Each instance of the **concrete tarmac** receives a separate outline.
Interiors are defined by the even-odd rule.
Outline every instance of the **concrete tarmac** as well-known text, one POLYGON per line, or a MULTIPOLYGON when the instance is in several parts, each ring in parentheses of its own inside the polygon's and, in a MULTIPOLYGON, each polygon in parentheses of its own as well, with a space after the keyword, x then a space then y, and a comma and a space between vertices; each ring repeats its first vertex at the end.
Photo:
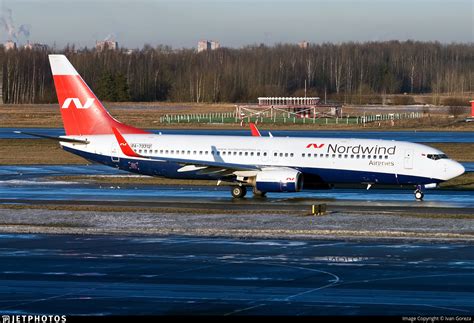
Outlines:
POLYGON ((138 314, 290 315, 448 315, 465 316, 474 314, 474 252, 470 243, 439 243, 325 240, 269 240, 160 236, 97 236, 0 234, 0 313, 27 313, 83 315, 138 314))

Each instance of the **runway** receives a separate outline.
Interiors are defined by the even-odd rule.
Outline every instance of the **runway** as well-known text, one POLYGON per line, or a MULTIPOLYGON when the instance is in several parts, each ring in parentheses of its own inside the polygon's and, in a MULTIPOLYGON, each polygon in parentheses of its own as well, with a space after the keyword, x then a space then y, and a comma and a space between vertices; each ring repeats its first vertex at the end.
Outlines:
POLYGON ((286 204, 289 209, 301 209, 301 205, 308 205, 318 202, 329 202, 333 206, 381 207, 386 206, 394 206, 414 208, 450 208, 465 209, 461 212, 471 212, 474 207, 474 190, 427 190, 423 204, 415 201, 411 190, 389 189, 381 189, 373 188, 369 190, 361 189, 306 190, 298 193, 269 193, 266 199, 252 199, 250 194, 245 200, 238 202, 231 198, 228 187, 207 186, 147 185, 132 184, 123 186, 55 180, 50 176, 65 175, 71 175, 120 176, 128 173, 104 166, 99 165, 81 166, 43 166, 0 166, 0 203, 12 203, 68 202, 97 203, 114 202, 117 206, 121 203, 152 206, 153 204, 170 205, 179 205, 184 202, 190 205, 194 203, 196 207, 226 205, 233 204, 228 207, 249 208, 279 208, 286 204))
POLYGON ((0 309, 1 313, 30 314, 34 313, 79 315, 162 314, 272 315, 448 315, 465 316, 474 314, 474 282, 472 245, 464 243, 366 242, 335 240, 266 240, 183 237, 103 236, 31 235, 0 234, 0 254, 1 270, 0 309))
MULTIPOLYGON (((390 140, 407 141, 425 143, 433 142, 438 143, 448 142, 457 143, 474 143, 474 137, 471 132, 465 131, 361 131, 359 130, 355 131, 301 130, 271 130, 272 135, 278 137, 313 137, 336 138, 386 139, 384 140, 390 140)), ((35 137, 23 134, 17 134, 13 131, 22 131, 51 136, 59 136, 64 135, 64 128, 0 128, 0 139, 34 139, 35 137)), ((170 134, 205 135, 251 136, 250 129, 232 130, 207 130, 185 129, 166 129, 162 130, 150 129, 148 130, 155 133, 170 134)), ((267 136, 269 131, 265 130, 265 125, 260 125, 262 135, 267 136)))

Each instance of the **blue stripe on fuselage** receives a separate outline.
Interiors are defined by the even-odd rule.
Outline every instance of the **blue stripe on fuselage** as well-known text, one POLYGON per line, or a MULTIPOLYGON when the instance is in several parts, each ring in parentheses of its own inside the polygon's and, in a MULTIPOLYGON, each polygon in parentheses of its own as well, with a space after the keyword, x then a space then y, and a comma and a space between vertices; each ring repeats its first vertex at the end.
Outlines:
MULTIPOLYGON (((152 160, 142 160, 130 158, 119 158, 118 161, 113 161, 111 157, 103 155, 86 152, 67 147, 63 147, 64 150, 80 156, 90 161, 138 174, 152 176, 160 176, 169 178, 184 179, 218 179, 219 175, 206 174, 206 175, 197 174, 197 172, 186 172, 180 173, 176 171, 183 166, 177 163, 152 160)), ((394 176, 395 174, 375 172, 359 171, 338 169, 310 168, 292 167, 303 173, 305 183, 311 177, 317 177, 324 183, 334 184, 339 183, 376 183, 389 185, 420 184, 438 183, 442 180, 415 176, 403 175, 394 176)))

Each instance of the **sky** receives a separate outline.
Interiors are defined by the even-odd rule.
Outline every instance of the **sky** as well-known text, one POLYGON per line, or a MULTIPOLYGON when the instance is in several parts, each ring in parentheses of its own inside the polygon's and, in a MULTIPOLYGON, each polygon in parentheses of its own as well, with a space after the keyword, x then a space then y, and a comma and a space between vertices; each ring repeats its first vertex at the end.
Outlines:
POLYGON ((238 47, 255 44, 295 43, 304 40, 314 43, 328 42, 402 40, 439 41, 443 43, 460 42, 474 42, 474 0, 283 0, 120 0, 0 0, 1 22, 2 27, 0 40, 4 41, 12 37, 6 32, 5 23, 10 17, 20 44, 28 40, 62 48, 67 44, 74 44, 78 47, 93 47, 96 41, 111 37, 118 41, 120 47, 141 48, 144 44, 157 45, 168 45, 174 48, 195 47, 200 39, 218 40, 225 47, 238 47))

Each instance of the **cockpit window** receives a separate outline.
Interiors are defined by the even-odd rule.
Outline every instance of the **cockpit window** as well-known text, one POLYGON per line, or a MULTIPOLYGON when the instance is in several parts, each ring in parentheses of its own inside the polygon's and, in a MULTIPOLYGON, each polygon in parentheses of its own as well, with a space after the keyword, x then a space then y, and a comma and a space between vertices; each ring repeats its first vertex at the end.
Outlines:
POLYGON ((448 156, 445 154, 426 154, 427 158, 434 160, 444 159, 448 159, 448 156))

